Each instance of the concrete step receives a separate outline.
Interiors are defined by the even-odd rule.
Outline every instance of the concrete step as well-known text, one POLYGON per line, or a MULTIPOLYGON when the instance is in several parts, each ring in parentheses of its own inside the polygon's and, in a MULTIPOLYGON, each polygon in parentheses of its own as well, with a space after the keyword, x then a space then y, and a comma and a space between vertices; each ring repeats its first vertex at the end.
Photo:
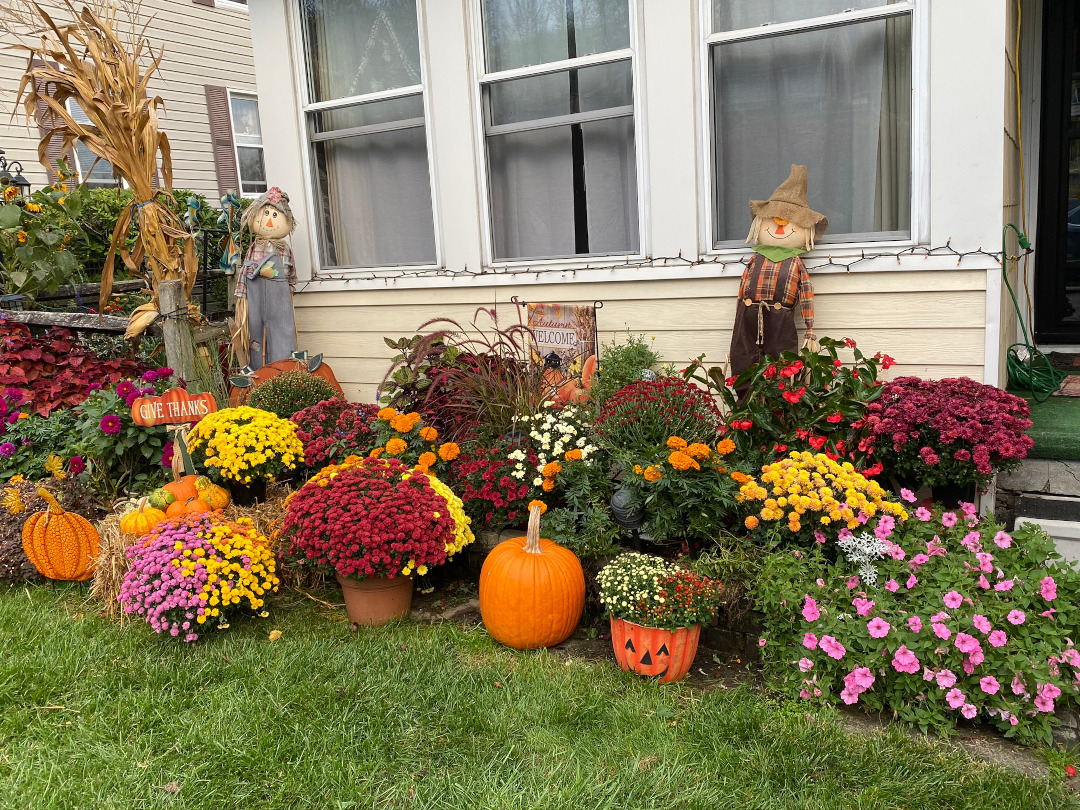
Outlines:
POLYGON ((1034 524, 1041 528, 1054 539, 1058 552, 1066 559, 1080 564, 1080 498, 1063 496, 1039 495, 1022 495, 1018 501, 1015 514, 1017 527, 1024 524, 1034 524))

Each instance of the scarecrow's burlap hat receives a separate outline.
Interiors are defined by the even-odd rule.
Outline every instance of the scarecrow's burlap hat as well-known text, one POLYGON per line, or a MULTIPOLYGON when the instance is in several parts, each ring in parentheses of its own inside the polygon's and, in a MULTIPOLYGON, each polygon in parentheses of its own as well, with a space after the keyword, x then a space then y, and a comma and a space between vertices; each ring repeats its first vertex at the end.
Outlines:
POLYGON ((826 216, 810 208, 806 199, 808 180, 806 165, 792 165, 789 177, 773 192, 768 201, 753 200, 749 203, 752 217, 761 217, 767 219, 777 217, 813 231, 815 240, 824 235, 828 227, 828 221, 826 216))

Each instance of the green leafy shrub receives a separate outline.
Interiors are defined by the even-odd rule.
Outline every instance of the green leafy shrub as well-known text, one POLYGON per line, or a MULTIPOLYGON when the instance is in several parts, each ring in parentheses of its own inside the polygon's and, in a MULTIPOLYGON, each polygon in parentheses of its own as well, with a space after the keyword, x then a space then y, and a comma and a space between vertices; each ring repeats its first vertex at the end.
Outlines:
POLYGON ((711 396, 704 389, 677 377, 666 377, 653 381, 641 380, 627 384, 603 404, 595 422, 596 434, 602 448, 614 454, 628 453, 632 454, 651 453, 664 446, 670 437, 678 436, 690 443, 696 442, 713 443, 722 422, 722 416, 711 396))
POLYGON ((660 356, 645 339, 643 335, 635 335, 628 333, 625 342, 621 344, 614 343, 601 346, 598 369, 593 378, 590 391, 591 401, 601 405, 627 384, 643 379, 643 372, 652 370, 660 361, 660 356))
POLYGON ((330 382, 304 371, 299 370, 286 372, 271 378, 253 389, 247 403, 250 407, 268 411, 284 419, 288 419, 294 414, 304 409, 340 395, 337 390, 330 382))
POLYGON ((78 421, 74 411, 67 408, 54 411, 46 417, 31 413, 15 411, 8 415, 13 420, 0 428, 0 480, 8 480, 16 476, 22 476, 32 481, 47 477, 46 462, 51 453, 67 456, 75 427, 78 421))
POLYGON ((845 532, 839 540, 801 549, 789 548, 767 555, 757 582, 757 606, 765 615, 766 634, 760 643, 769 672, 788 695, 821 704, 860 704, 872 711, 884 711, 923 730, 952 731, 957 720, 977 718, 998 727, 1007 737, 1050 743, 1057 701, 1075 706, 1080 696, 1080 653, 1073 641, 1080 638, 1080 573, 1056 555, 1051 538, 1029 525, 1010 534, 992 520, 979 520, 971 503, 956 511, 917 509, 914 517, 889 530, 845 532))

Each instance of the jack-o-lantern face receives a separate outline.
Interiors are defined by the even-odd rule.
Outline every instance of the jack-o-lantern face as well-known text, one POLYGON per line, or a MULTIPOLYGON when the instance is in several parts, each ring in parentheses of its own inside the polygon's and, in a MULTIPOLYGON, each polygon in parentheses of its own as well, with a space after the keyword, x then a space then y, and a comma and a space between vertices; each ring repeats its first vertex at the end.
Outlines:
POLYGON ((627 658, 634 672, 640 675, 654 679, 662 679, 668 674, 670 666, 670 652, 667 644, 663 643, 654 650, 644 648, 640 650, 636 649, 633 639, 627 639, 625 646, 627 658))

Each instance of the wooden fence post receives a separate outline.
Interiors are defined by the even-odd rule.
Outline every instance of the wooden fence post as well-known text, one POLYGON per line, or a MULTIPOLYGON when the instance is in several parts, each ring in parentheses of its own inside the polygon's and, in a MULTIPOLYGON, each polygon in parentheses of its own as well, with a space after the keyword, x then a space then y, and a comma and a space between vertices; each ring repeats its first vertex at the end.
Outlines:
POLYGON ((193 334, 186 316, 188 303, 183 280, 162 280, 158 286, 158 295, 160 311, 164 317, 162 327, 167 360, 170 367, 187 383, 195 382, 196 375, 193 334), (174 313, 183 313, 183 317, 169 317, 174 313))

